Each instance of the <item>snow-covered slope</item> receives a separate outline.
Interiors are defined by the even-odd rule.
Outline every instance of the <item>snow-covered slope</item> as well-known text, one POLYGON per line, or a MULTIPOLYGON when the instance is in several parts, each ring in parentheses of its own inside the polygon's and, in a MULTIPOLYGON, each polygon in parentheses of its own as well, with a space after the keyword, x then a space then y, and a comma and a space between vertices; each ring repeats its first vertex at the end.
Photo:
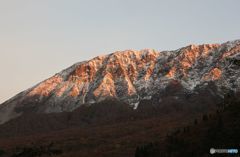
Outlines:
POLYGON ((164 51, 160 52, 149 49, 139 51, 129 50, 116 52, 108 55, 96 57, 91 60, 77 63, 50 78, 19 94, 11 99, 0 105, 0 123, 3 123, 11 119, 19 116, 23 113, 34 112, 45 113, 71 111, 83 104, 90 104, 104 100, 111 97, 127 103, 137 110, 137 106, 141 100, 151 99, 153 95, 165 89, 173 80, 179 82, 183 87, 186 92, 194 92, 196 87, 200 88, 208 85, 209 82, 213 82, 216 84, 219 96, 222 96, 226 90, 236 91, 240 90, 240 40, 236 40, 220 44, 189 45, 174 51, 164 51))

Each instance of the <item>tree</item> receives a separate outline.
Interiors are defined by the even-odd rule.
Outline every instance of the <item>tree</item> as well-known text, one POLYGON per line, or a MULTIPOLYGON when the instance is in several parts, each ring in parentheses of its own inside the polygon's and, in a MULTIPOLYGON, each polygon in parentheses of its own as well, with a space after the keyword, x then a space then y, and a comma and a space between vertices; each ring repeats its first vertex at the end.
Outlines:
POLYGON ((157 146, 157 144, 153 144, 151 141, 151 143, 145 144, 141 146, 138 146, 136 149, 135 153, 135 157, 154 157, 159 154, 157 146))
POLYGON ((196 125, 198 124, 198 120, 196 118, 194 121, 195 126, 196 125))
POLYGON ((218 121, 217 125, 218 129, 222 129, 223 127, 223 122, 221 114, 218 119, 218 121))
POLYGON ((205 121, 208 121, 208 117, 205 113, 202 118, 204 122, 205 121))
POLYGON ((0 150, 0 156, 3 156, 5 153, 5 151, 1 149, 0 150))

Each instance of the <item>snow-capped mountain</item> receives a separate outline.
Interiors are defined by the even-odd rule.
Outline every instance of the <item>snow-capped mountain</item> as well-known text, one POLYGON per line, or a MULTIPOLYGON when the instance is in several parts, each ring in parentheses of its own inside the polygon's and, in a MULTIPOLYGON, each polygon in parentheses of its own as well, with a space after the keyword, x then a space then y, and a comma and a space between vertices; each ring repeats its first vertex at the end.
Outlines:
MULTIPOLYGON (((40 113, 47 113, 68 111, 72 111, 84 104, 90 105, 94 103, 102 101, 109 98, 113 98, 126 103, 136 109, 141 101, 148 100, 154 100, 161 105, 162 98, 159 94, 156 99, 157 93, 164 92, 168 86, 174 82, 182 86, 182 93, 197 93, 199 89, 207 87, 210 83, 214 83, 216 90, 213 94, 221 98, 226 91, 240 91, 240 40, 237 40, 220 44, 191 45, 172 51, 164 51, 160 52, 151 49, 147 49, 138 51, 133 50, 119 51, 103 56, 99 56, 88 61, 81 62, 77 63, 66 69, 56 74, 52 77, 21 93, 0 105, 0 123, 4 123, 25 113, 33 112, 40 113)), ((176 95, 174 98, 179 99, 176 95)))

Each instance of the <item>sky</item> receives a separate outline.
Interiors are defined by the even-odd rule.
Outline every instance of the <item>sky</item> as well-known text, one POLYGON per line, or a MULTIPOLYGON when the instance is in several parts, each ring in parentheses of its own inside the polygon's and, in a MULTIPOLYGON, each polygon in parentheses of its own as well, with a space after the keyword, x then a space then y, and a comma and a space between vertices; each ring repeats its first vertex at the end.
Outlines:
POLYGON ((173 50, 191 44, 216 43, 221 43, 230 40, 240 39, 240 22, 239 18, 240 12, 239 8, 240 4, 240 0, 132 0, 28 0, 0 0, 0 70, 1 74, 0 79, 0 104, 18 93, 33 86, 34 85, 77 62, 87 60, 99 55, 107 54, 119 50, 133 49, 138 50, 146 48, 150 48, 161 51, 164 50, 173 50))

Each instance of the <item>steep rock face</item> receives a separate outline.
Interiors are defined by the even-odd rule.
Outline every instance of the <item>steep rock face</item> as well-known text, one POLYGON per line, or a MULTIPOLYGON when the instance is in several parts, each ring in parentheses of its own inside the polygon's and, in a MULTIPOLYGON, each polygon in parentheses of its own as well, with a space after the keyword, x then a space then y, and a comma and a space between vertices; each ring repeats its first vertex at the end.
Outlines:
MULTIPOLYGON (((55 112, 72 111, 83 104, 90 104, 104 100, 107 98, 112 97, 129 104, 136 109, 139 103, 143 100, 157 99, 152 97, 160 92, 165 90, 168 85, 174 81, 179 82, 186 93, 194 93, 197 89, 207 87, 209 82, 214 82, 218 92, 213 94, 222 97, 226 90, 239 91, 240 87, 240 74, 239 70, 240 54, 240 40, 220 44, 190 45, 174 51, 164 51, 160 52, 148 49, 139 51, 128 50, 124 51, 120 51, 104 56, 100 56, 88 61, 77 63, 50 78, 19 94, 11 99, 0 105, 0 123, 3 123, 24 113, 31 112, 48 113, 55 112)), ((161 98, 157 98, 159 103, 161 98)))

